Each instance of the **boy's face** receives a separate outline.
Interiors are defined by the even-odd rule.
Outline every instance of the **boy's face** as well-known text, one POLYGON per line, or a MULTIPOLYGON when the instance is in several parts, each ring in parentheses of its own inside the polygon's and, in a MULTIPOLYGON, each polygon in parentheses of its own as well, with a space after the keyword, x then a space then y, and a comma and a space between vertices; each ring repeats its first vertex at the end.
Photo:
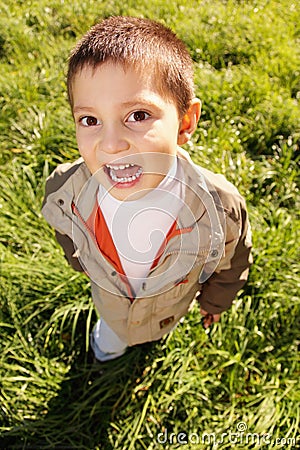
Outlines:
POLYGON ((89 169, 114 197, 120 200, 131 200, 142 196, 150 189, 157 187, 167 173, 177 152, 177 144, 182 145, 189 139, 196 126, 200 113, 200 107, 193 107, 192 125, 188 113, 183 119, 179 118, 175 103, 162 97, 158 92, 150 76, 142 76, 131 68, 124 70, 123 66, 110 63, 105 63, 94 70, 89 67, 85 67, 75 77, 72 84, 73 104, 73 111, 76 127, 76 135, 80 153, 89 169))

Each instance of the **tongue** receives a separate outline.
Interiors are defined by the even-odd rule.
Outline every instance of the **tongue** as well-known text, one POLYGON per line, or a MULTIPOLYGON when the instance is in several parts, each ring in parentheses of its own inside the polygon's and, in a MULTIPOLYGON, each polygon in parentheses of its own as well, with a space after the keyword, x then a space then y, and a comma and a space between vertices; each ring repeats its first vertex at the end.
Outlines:
POLYGON ((111 169, 111 173, 112 172, 119 178, 126 178, 131 177, 135 175, 140 167, 141 166, 136 165, 123 169, 111 169))

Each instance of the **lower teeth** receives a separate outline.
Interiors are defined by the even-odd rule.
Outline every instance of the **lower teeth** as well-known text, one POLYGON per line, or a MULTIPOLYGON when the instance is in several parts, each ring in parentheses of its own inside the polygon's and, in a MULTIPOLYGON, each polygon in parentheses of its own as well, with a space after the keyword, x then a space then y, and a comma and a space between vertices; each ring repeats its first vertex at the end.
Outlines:
POLYGON ((142 169, 140 168, 139 168, 136 174, 130 177, 126 177, 118 178, 112 170, 110 170, 110 176, 113 181, 117 183, 125 183, 134 181, 138 178, 139 178, 142 173, 142 169))

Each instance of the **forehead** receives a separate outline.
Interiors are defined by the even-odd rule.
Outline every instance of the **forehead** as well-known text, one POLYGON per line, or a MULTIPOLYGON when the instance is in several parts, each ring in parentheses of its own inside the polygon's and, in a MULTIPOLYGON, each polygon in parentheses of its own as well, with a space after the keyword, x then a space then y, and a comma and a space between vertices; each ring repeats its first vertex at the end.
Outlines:
POLYGON ((127 66, 110 62, 106 62, 94 67, 85 64, 74 76, 71 88, 73 100, 73 107, 76 102, 81 102, 86 96, 95 97, 99 94, 102 96, 120 99, 130 101, 134 98, 139 99, 153 97, 157 101, 165 102, 175 104, 171 94, 167 93, 163 87, 161 82, 155 74, 155 70, 145 67, 139 67, 127 66))
MULTIPOLYGON (((98 87, 104 87, 108 85, 113 85, 118 81, 122 80, 126 87, 133 86, 135 85, 138 88, 145 86, 145 88, 156 90, 155 88, 154 77, 146 71, 143 71, 130 66, 126 66, 109 62, 106 62, 101 64, 93 66, 86 64, 79 70, 78 70, 73 79, 73 85, 86 82, 95 83, 101 81, 101 85, 98 87)), ((124 86, 115 84, 115 88, 117 89, 124 86)))

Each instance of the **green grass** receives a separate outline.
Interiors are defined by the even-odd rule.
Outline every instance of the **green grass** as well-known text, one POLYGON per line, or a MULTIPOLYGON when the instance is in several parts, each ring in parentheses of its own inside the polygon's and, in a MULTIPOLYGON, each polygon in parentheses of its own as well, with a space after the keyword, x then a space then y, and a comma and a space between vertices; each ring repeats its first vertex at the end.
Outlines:
POLYGON ((300 232, 299 219, 300 71, 300 43, 299 0, 211 1, 97 1, 30 0, 0 1, 0 129, 1 143, 0 206, 1 224, 0 247, 0 449, 80 449, 93 450, 173 449, 183 447, 171 433, 189 433, 186 449, 277 448, 296 448, 300 441, 299 330, 299 248, 300 232), (72 118, 68 107, 65 86, 66 61, 69 51, 79 37, 100 18, 113 14, 137 15, 158 19, 174 29, 188 45, 195 63, 197 94, 203 102, 203 115, 193 141, 187 147, 195 161, 227 176, 246 197, 253 231, 254 261, 248 283, 238 295, 232 307, 207 337, 199 324, 199 313, 196 307, 175 331, 161 342, 137 346, 121 359, 99 366, 92 364, 88 337, 96 317, 91 301, 88 280, 68 267, 51 230, 40 214, 45 178, 60 161, 75 160, 77 153, 72 118), (246 433, 272 436, 235 442, 232 435, 242 421, 247 425, 246 433), (215 433, 216 439, 227 433, 218 445, 203 440, 205 433, 215 433), (168 442, 161 442, 168 432, 168 442))

